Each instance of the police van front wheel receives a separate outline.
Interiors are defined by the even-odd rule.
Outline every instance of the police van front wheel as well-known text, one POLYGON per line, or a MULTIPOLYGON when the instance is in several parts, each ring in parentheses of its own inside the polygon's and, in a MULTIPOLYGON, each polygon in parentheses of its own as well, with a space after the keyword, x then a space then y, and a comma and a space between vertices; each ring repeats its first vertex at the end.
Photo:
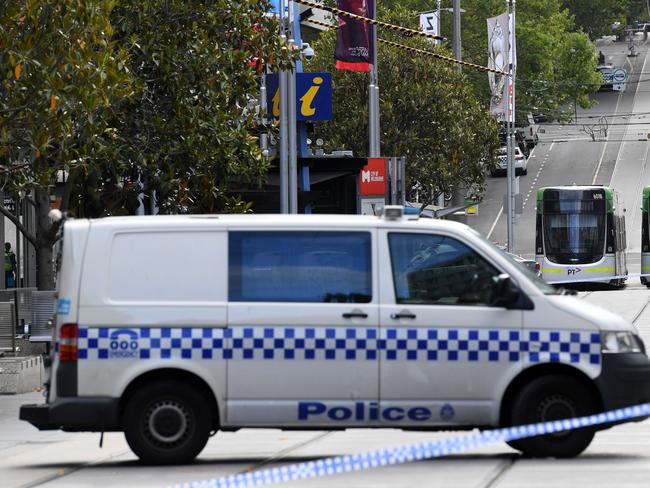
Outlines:
MULTIPOLYGON (((556 375, 549 375, 533 380, 522 389, 512 404, 510 419, 510 425, 525 425, 584 416, 598 411, 597 400, 591 390, 582 382, 573 378, 556 375)), ((534 457, 546 457, 567 458, 577 456, 587 448, 593 439, 595 433, 593 429, 583 428, 509 442, 510 446, 522 452, 525 456, 534 457)))
POLYGON ((198 391, 190 386, 176 381, 155 382, 138 390, 128 401, 124 414, 124 430, 126 439, 133 452, 146 464, 180 464, 189 462, 199 454, 206 444, 210 434, 210 417, 208 403, 198 391))

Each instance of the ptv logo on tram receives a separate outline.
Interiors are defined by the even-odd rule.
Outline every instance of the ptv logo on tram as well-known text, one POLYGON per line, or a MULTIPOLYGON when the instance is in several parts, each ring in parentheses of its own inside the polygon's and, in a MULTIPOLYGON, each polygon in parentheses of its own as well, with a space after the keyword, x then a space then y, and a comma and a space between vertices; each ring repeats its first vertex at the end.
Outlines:
POLYGON ((568 268, 567 270, 567 274, 570 275, 575 275, 580 272, 582 271, 582 269, 578 267, 574 267, 576 268, 568 268))

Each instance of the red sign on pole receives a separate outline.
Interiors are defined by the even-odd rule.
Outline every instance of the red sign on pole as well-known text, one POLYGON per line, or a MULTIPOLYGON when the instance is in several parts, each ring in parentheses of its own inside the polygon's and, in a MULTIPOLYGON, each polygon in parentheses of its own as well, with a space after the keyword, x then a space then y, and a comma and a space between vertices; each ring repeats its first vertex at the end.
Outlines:
POLYGON ((386 163, 386 158, 368 158, 368 162, 363 168, 359 176, 359 192, 360 196, 385 196, 387 185, 386 176, 387 178, 386 163))

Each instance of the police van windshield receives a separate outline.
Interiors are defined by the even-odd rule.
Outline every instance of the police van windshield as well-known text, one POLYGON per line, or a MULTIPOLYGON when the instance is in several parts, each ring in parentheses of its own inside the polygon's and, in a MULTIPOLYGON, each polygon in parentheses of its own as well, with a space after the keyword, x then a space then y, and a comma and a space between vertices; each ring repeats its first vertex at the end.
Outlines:
MULTIPOLYGON (((555 295, 560 293, 558 289, 547 283, 535 273, 524 265, 516 261, 512 256, 505 252, 502 254, 510 261, 516 264, 523 274, 545 295, 555 295)), ((501 251, 498 247, 474 229, 470 229, 480 240, 501 251)))

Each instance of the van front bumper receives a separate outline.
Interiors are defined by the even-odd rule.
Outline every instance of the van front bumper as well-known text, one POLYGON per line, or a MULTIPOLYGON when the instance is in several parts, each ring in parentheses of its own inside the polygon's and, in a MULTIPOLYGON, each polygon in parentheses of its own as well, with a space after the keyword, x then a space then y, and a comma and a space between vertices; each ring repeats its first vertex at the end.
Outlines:
POLYGON ((121 431, 119 419, 119 399, 103 397, 62 397, 51 403, 21 405, 19 419, 29 422, 40 430, 91 431, 99 432, 104 431, 121 431))
POLYGON ((650 402, 650 360, 644 353, 621 353, 619 354, 602 354, 602 366, 601 373, 595 382, 601 394, 604 410, 611 410, 650 402))

